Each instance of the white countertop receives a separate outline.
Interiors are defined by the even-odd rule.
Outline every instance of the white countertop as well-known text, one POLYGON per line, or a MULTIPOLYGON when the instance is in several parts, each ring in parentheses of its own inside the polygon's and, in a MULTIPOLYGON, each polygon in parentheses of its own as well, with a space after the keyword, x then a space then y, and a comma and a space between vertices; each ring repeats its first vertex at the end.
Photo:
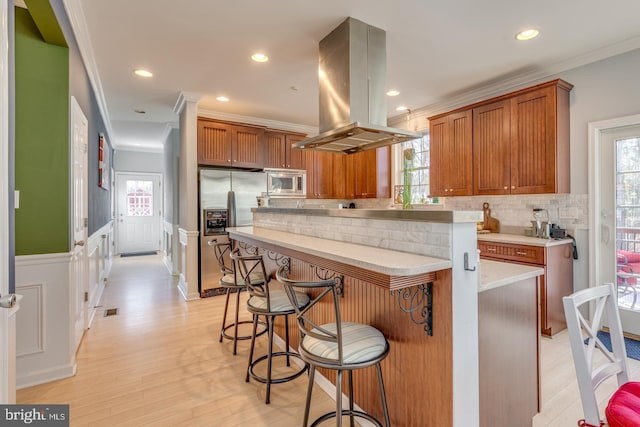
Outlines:
POLYGON ((227 229, 231 239, 242 236, 260 241, 313 255, 376 272, 393 276, 411 276, 451 268, 453 264, 450 260, 356 244, 308 236, 258 227, 236 227, 227 229))
POLYGON ((481 292, 510 284, 523 280, 536 277, 544 274, 544 269, 539 267, 526 266, 517 264, 487 260, 480 260, 480 283, 478 291, 481 292))
POLYGON ((478 241, 483 241, 501 243, 507 243, 525 245, 547 247, 571 243, 572 239, 546 239, 512 234, 490 233, 484 233, 477 236, 478 241))

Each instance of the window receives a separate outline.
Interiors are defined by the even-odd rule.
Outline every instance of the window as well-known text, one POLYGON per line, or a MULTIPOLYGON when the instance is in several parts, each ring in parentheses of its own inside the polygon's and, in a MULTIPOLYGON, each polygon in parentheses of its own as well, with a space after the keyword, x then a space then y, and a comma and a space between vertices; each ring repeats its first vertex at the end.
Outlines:
POLYGON ((419 204, 430 203, 429 196, 430 192, 429 183, 429 167, 430 163, 429 136, 428 131, 420 138, 402 143, 397 153, 396 183, 394 195, 394 199, 395 203, 402 203, 402 191, 404 183, 405 172, 411 177, 411 204, 419 204), (414 154, 412 162, 404 162, 404 156, 405 150, 413 148, 414 154), (405 165, 407 165, 409 169, 405 171, 405 165))
POLYGON ((153 216, 153 181, 146 181, 126 180, 127 198, 127 216, 153 216))

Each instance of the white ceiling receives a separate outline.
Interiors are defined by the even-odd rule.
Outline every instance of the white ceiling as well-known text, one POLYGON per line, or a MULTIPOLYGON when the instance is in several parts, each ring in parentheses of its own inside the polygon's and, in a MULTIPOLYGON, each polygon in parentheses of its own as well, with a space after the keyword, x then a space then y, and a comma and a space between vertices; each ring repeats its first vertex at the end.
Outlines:
POLYGON ((440 1, 418 0, 387 1, 357 0, 253 0, 231 1, 199 0, 64 0, 90 74, 99 88, 99 101, 107 112, 112 143, 119 149, 160 150, 169 125, 177 126, 173 108, 181 91, 202 95, 198 109, 241 116, 247 121, 252 117, 312 127, 318 126, 318 94, 317 73, 319 41, 349 15, 387 32, 387 87, 399 90, 401 95, 387 100, 389 118, 398 115, 395 107, 402 103, 413 110, 443 103, 470 92, 540 78, 580 65, 640 47, 640 1, 636 0, 447 0, 440 1), (516 42, 515 32, 529 26, 540 28, 541 36, 529 42, 516 42), (257 50, 267 53, 272 60, 264 64, 253 63, 248 57, 257 50), (155 77, 146 80, 132 75, 132 69, 140 67, 151 70, 155 77), (224 94, 232 100, 221 104, 214 97, 224 94), (144 115, 134 113, 136 109, 147 111, 144 115))

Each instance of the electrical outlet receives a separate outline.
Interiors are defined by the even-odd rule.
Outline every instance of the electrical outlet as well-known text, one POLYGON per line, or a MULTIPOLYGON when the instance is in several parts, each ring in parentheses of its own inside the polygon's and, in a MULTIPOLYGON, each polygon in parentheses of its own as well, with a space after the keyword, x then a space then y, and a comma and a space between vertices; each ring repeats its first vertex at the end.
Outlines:
POLYGON ((19 190, 15 190, 14 193, 14 209, 18 209, 19 208, 20 194, 19 190))

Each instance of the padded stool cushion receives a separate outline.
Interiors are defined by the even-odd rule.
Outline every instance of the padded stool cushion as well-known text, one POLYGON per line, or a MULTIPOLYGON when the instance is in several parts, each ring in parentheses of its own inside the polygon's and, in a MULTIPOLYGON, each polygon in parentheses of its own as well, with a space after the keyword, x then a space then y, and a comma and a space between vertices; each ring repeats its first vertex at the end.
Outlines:
MULTIPOLYGON (((294 309, 287 296, 284 290, 271 290, 269 293, 271 306, 270 308, 270 312, 292 312, 294 309)), ((247 305, 249 308, 253 308, 259 311, 267 311, 267 301, 266 297, 261 297, 253 296, 248 300, 247 305)), ((303 293, 296 292, 296 296, 300 307, 306 306, 309 302, 309 296, 303 293)))
POLYGON ((640 382, 627 382, 620 387, 612 396, 606 408, 605 412, 608 423, 610 427, 621 427, 640 426, 640 382))
MULTIPOLYGON (((357 323, 349 322, 342 322, 343 354, 343 362, 346 364, 353 364, 366 362, 375 359, 384 353, 387 346, 385 337, 380 331, 373 327, 357 323)), ((338 361, 338 347, 337 343, 329 342, 306 335, 302 343, 302 347, 308 352, 317 356, 338 361)), ((322 325, 321 327, 326 330, 332 333, 336 333, 336 323, 322 325)), ((322 333, 317 329, 313 330, 322 333)))
MULTIPOLYGON (((238 284, 236 284, 234 276, 229 274, 230 275, 224 275, 221 279, 221 286, 232 286, 245 287, 244 282, 238 274, 238 284)), ((250 276, 251 283, 257 284, 264 283, 263 273, 251 273, 250 276)))

